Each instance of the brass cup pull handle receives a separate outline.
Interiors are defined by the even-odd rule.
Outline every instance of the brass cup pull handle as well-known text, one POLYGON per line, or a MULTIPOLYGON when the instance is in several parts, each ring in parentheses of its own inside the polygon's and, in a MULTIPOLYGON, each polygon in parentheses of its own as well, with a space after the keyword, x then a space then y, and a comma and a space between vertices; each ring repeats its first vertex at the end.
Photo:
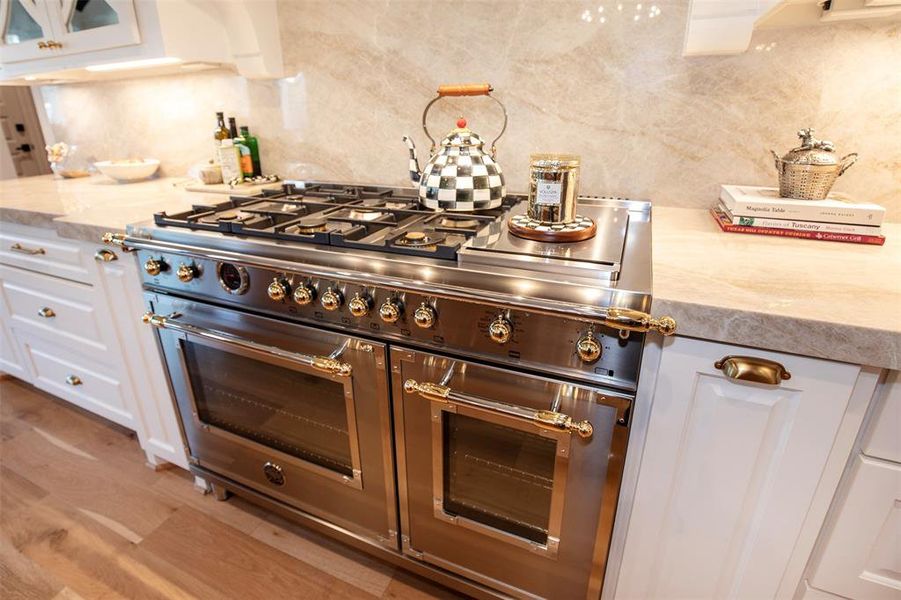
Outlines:
POLYGON ((94 259, 99 262, 111 262, 117 260, 118 256, 112 251, 107 249, 98 249, 94 255, 94 259))
POLYGON ((8 248, 12 251, 24 254, 31 255, 42 255, 46 254, 46 250, 43 248, 30 248, 26 247, 19 243, 14 243, 8 248))
POLYGON ((640 311, 630 309, 611 307, 606 310, 606 317, 603 321, 606 326, 624 331, 646 332, 655 331, 666 337, 675 334, 677 327, 676 321, 671 317, 667 316, 655 318, 648 314, 640 311))
POLYGON ((766 359, 755 357, 730 355, 716 362, 713 366, 722 371, 726 376, 737 380, 774 385, 778 385, 784 380, 790 379, 791 375, 782 364, 766 359))
POLYGON ((78 376, 74 375, 68 375, 65 381, 68 385, 73 386, 78 386, 83 384, 82 380, 78 376))
POLYGON ((448 386, 430 382, 418 382, 412 379, 406 379, 403 385, 405 392, 409 394, 415 393, 426 399, 439 402, 460 404, 500 413, 513 417, 528 420, 544 428, 575 433, 585 439, 591 438, 593 434, 593 427, 588 420, 577 421, 568 415, 548 410, 536 410, 514 405, 505 404, 456 392, 448 386))
POLYGON ((141 317, 143 322, 160 329, 168 329, 196 336, 221 343, 239 347, 258 353, 287 360, 309 366, 318 371, 343 377, 350 377, 353 371, 352 365, 338 359, 345 346, 338 348, 331 356, 309 355, 286 350, 252 341, 227 332, 210 329, 189 324, 178 320, 182 315, 177 312, 167 316, 148 312, 141 317))
POLYGON ((56 314, 54 310, 48 307, 44 307, 39 310, 37 314, 41 317, 47 319, 52 318, 56 316, 56 314))

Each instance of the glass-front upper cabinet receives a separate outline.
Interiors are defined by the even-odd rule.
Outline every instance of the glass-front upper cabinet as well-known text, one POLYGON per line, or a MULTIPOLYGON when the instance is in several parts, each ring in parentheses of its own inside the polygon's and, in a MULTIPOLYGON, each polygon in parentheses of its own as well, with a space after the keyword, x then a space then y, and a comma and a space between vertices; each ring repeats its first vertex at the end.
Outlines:
POLYGON ((137 44, 141 42, 133 0, 0 0, 0 19, 3 35, 0 51, 0 61, 7 63, 65 55, 137 44))
POLYGON ((49 15, 45 3, 38 0, 0 0, 0 24, 2 24, 2 39, 0 39, 0 62, 5 63, 44 57, 49 54, 48 42, 53 38, 53 30, 50 24, 49 15))

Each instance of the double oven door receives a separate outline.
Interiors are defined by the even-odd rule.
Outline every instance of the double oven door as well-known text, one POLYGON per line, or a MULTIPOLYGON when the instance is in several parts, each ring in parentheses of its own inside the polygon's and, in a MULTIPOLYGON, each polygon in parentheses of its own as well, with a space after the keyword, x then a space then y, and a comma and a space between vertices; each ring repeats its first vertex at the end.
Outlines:
POLYGON ((375 342, 162 295, 147 294, 152 313, 145 318, 156 326, 192 462, 198 466, 252 488, 396 550, 397 517, 385 346, 375 342))
POLYGON ((391 356, 401 527, 404 553, 520 597, 565 598, 598 598, 601 587, 628 435, 627 419, 632 398, 588 387, 395 347, 391 356))

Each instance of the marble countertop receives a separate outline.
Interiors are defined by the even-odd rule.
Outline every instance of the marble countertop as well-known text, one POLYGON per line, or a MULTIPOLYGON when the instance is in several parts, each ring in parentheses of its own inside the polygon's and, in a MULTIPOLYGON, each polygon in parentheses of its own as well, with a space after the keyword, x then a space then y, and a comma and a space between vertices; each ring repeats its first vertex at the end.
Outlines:
POLYGON ((722 232, 705 210, 653 207, 653 314, 674 316, 678 324, 677 334, 891 369, 901 369, 901 223, 884 223, 885 246, 873 246, 722 232))
MULTIPOLYGON (((667 314, 676 318, 680 335, 894 369, 901 369, 901 223, 885 224, 886 243, 883 247, 722 233, 705 210, 658 207, 653 208, 653 315, 667 314)), ((149 219, 154 212, 185 210, 195 203, 224 200, 224 195, 185 191, 185 179, 163 178, 129 184, 118 184, 100 176, 71 180, 43 176, 0 182, 0 221, 55 228, 60 236, 96 242, 105 231, 125 231, 126 225, 149 219)))

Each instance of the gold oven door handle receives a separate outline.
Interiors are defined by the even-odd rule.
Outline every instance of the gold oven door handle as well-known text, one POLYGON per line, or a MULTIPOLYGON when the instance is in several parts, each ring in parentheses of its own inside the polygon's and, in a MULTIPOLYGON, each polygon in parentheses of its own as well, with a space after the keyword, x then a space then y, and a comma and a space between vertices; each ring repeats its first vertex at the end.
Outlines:
POLYGON ((226 332, 205 328, 178 321, 181 315, 176 313, 166 316, 149 312, 144 314, 142 318, 143 322, 161 329, 168 329, 178 331, 222 343, 236 346, 264 354, 281 358, 306 365, 322 372, 343 377, 351 377, 353 368, 351 364, 341 361, 338 357, 344 346, 329 356, 310 355, 285 350, 276 347, 254 342, 226 332))
POLYGON ((588 420, 577 421, 565 414, 547 410, 536 410, 518 406, 505 404, 453 391, 450 387, 432 382, 418 382, 412 379, 407 379, 404 383, 404 391, 409 394, 417 394, 426 399, 440 402, 461 404, 504 414, 509 416, 531 421, 543 428, 561 431, 573 432, 586 439, 592 438, 593 428, 588 420))
POLYGON ((604 325, 623 331, 647 332, 656 331, 665 336, 671 336, 676 332, 677 326, 676 322, 672 317, 666 316, 655 318, 648 314, 640 311, 622 308, 611 307, 606 310, 606 316, 603 320, 604 325))
POLYGON ((737 380, 775 385, 779 384, 784 380, 790 379, 791 375, 781 363, 762 358, 746 356, 734 356, 730 355, 714 363, 714 367, 722 371, 726 376, 737 380))

